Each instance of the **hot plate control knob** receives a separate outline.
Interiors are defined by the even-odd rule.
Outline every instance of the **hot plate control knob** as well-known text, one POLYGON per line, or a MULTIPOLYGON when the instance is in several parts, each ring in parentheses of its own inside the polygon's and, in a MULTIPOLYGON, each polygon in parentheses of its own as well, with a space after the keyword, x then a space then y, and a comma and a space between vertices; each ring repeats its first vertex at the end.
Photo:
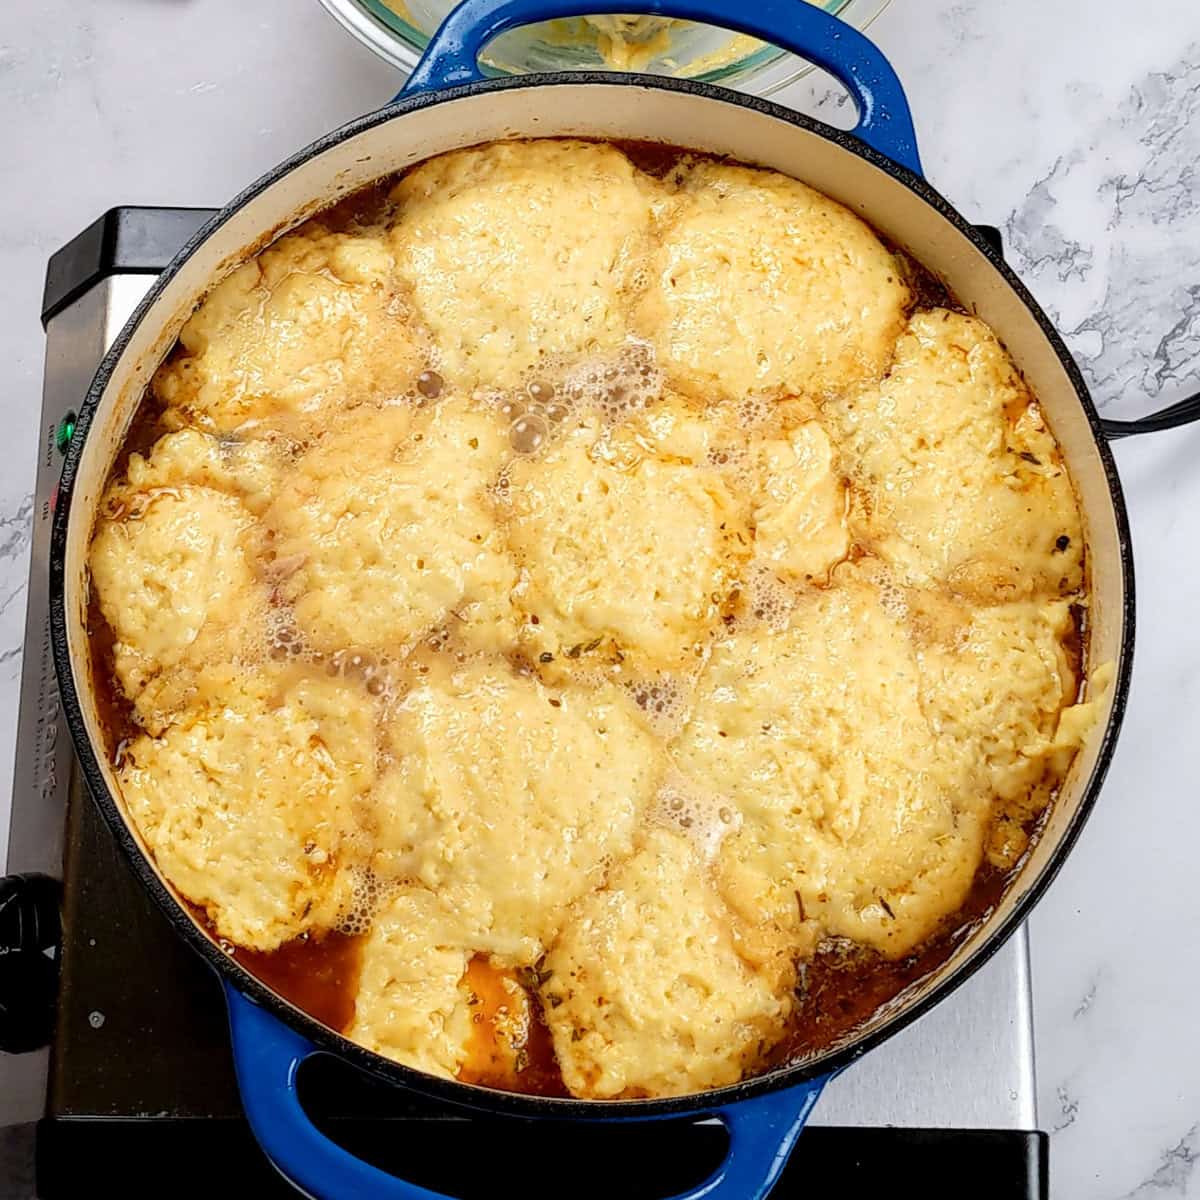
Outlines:
POLYGON ((43 874, 0 876, 0 1051, 19 1054, 49 1044, 53 1027, 61 937, 60 884, 43 874))

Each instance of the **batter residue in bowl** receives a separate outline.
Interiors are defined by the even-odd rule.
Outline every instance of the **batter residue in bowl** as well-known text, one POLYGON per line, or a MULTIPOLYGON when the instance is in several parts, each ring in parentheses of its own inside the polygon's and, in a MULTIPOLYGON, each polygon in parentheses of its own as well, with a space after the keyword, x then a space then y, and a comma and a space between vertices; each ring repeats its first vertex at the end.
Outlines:
POLYGON ((370 1049, 430 1073, 510 1088, 597 1098, 674 1095, 720 1086, 835 1040, 945 953, 948 937, 997 893, 1068 767, 1086 724, 1078 643, 1087 597, 1079 509, 1052 433, 1002 345, 844 207, 782 175, 658 149, 556 140, 492 144, 444 155, 286 235, 216 285, 184 327, 108 485, 91 550, 98 676, 112 698, 113 752, 124 805, 161 870, 212 930, 271 984, 370 1049))

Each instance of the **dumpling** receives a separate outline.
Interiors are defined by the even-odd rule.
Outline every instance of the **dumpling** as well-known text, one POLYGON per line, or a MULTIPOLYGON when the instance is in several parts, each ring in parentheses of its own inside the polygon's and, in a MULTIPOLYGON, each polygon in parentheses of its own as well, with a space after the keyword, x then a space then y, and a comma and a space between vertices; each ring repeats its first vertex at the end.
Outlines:
POLYGON ((638 310, 635 328, 653 342, 672 385, 700 399, 740 398, 750 393, 827 395, 883 375, 912 297, 900 264, 867 225, 838 203, 796 181, 776 173, 699 160, 679 171, 676 204, 666 219, 660 243, 652 259, 650 285, 638 310))
POLYGON ((242 676, 229 670, 212 705, 192 710, 158 738, 142 735, 124 749, 118 770, 121 794, 132 820, 163 874, 186 899, 204 910, 217 935, 252 950, 269 951, 305 932, 325 929, 334 923, 350 896, 350 869, 363 861, 355 807, 374 782, 376 750, 374 709, 366 692, 330 678, 285 674, 242 676))
POLYGON ((1075 626, 1068 600, 1026 601, 972 609, 930 596, 925 603, 948 611, 935 615, 919 652, 922 704, 936 732, 956 744, 974 765, 981 787, 996 798, 995 822, 989 836, 989 857, 998 866, 1011 867, 1027 845, 1029 825, 1046 804, 1090 726, 1078 718, 1088 706, 1076 704, 1079 678, 1065 648, 1075 626))
POLYGON ((894 958, 910 950, 963 902, 980 859, 991 797, 987 791, 969 787, 968 761, 948 737, 940 737, 922 710, 919 668, 907 629, 884 605, 877 589, 842 567, 835 588, 801 597, 782 630, 744 629, 718 642, 699 681, 691 719, 671 747, 680 770, 727 796, 742 813, 743 823, 724 843, 717 867, 723 893, 744 920, 798 931, 801 916, 894 958))
POLYGON ((419 887, 401 887, 376 913, 364 946, 353 1021, 345 1035, 369 1049, 410 1067, 441 1077, 454 1078, 466 1057, 472 1016, 464 980, 473 930, 450 898, 419 887))
POLYGON ((1021 377, 990 329, 976 318, 943 309, 915 314, 897 346, 895 362, 885 380, 828 405, 826 411, 842 437, 843 455, 865 500, 858 528, 871 549, 907 581, 915 584, 944 583, 967 597, 986 603, 1034 595, 1057 596, 1077 591, 1082 584, 1083 541, 1077 504, 1061 455, 1021 377))
POLYGON ((510 964, 532 963, 556 931, 566 905, 603 880, 608 863, 629 853, 635 828, 658 785, 661 755, 641 725, 624 690, 614 686, 550 688, 499 663, 470 661, 452 669, 434 669, 415 683, 391 717, 388 733, 395 766, 382 778, 374 796, 375 871, 383 878, 412 879, 440 893, 449 888, 480 933, 472 948, 504 958, 510 964))
POLYGON ((274 475, 265 445, 222 453, 212 437, 187 431, 160 439, 149 458, 131 455, 126 479, 108 488, 88 561, 100 611, 112 630, 114 668, 119 684, 147 728, 157 733, 196 692, 199 674, 211 664, 239 661, 262 651, 267 621, 268 593, 256 570, 258 527, 248 506, 274 475))
POLYGON ((847 491, 838 466, 838 456, 827 434, 817 421, 805 421, 777 435, 752 442, 754 552, 756 561, 787 581, 824 581, 831 568, 848 554, 847 491))
POLYGON ((731 929, 733 917, 712 888, 689 843, 665 829, 653 829, 639 852, 614 871, 606 888, 583 898, 544 962, 543 1007, 565 1083, 574 1096, 597 1098, 679 1095, 735 1083, 762 1061, 764 1051, 778 1040, 791 1007, 789 989, 773 989, 738 955, 731 929))
POLYGON ((507 527, 509 542, 523 572, 513 599, 525 616, 521 634, 532 655, 589 659, 592 653, 631 655, 650 670, 695 662, 695 649, 708 638, 751 547, 744 510, 723 473, 693 453, 708 441, 688 436, 688 422, 660 423, 645 437, 605 437, 596 420, 583 421, 539 457, 515 461, 509 472, 507 527))
POLYGON ((474 410, 462 400, 448 399, 427 410, 398 406, 356 414, 332 429, 295 463, 265 521, 276 536, 273 544, 282 595, 294 605, 297 622, 309 645, 328 654, 345 648, 403 650, 436 625, 449 621, 467 640, 477 634, 482 646, 501 645, 513 637, 508 600, 517 575, 497 530, 486 491, 497 475, 506 445, 500 425, 491 414, 474 410))
POLYGON ((638 282, 657 186, 612 146, 564 140, 495 143, 441 155, 408 172, 391 193, 398 212, 391 238, 397 261, 412 288, 418 313, 433 334, 441 370, 458 386, 511 387, 544 357, 588 355, 618 347, 627 337, 629 295, 638 282))
POLYGON ((219 437, 194 429, 184 429, 163 435, 154 445, 148 457, 136 452, 130 455, 124 482, 113 484, 106 496, 106 508, 137 509, 139 502, 136 495, 191 484, 233 494, 255 515, 261 514, 279 487, 282 473, 288 469, 294 446, 292 440, 267 429, 245 438, 229 436, 219 437))
POLYGON ((180 332, 180 349, 156 372, 153 393, 185 423, 221 433, 268 421, 283 421, 369 400, 387 401, 412 388, 426 356, 414 331, 396 278, 392 253, 383 234, 334 232, 312 221, 278 241, 224 279, 205 298, 180 332))

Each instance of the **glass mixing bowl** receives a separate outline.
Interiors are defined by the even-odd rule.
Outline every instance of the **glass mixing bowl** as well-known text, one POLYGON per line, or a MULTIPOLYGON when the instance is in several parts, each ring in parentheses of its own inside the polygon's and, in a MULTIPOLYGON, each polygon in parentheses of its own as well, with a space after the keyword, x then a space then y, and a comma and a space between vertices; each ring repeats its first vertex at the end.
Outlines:
MULTIPOLYGON (((513 31, 495 39, 482 60, 486 69, 498 75, 572 69, 627 69, 694 78, 765 96, 785 87, 812 69, 810 65, 782 51, 745 36, 697 23, 656 18, 597 17, 552 21, 513 31)), ((320 0, 324 8, 346 29, 406 75, 418 61, 431 34, 454 5, 454 0, 320 0)), ((861 30, 871 23, 890 0, 809 0, 861 30)))

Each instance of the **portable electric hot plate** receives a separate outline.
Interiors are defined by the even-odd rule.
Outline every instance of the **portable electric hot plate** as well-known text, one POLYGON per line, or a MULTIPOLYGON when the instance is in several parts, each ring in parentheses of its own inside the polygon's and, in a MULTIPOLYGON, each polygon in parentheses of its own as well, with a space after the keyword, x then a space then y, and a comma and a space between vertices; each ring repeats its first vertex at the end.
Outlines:
MULTIPOLYGON (((205 209, 114 208, 50 259, 42 314, 47 346, 12 819, 6 876, 0 880, 0 1050, 0 1087, 23 1090, 28 1121, 36 1121, 37 1191, 46 1200, 112 1191, 126 1196, 296 1195, 263 1157, 242 1114, 231 1054, 227 1013, 219 980, 176 935, 134 876, 81 783, 61 720, 48 634, 47 561, 58 477, 77 409, 100 359, 155 275, 211 213, 205 209)), ((1032 1200, 1046 1196, 1046 1135, 1037 1128, 1027 938, 1023 928, 958 993, 830 1083, 773 1194, 783 1200, 837 1184, 842 1194, 1032 1200)), ((552 1191, 575 1200, 614 1195, 652 1199, 695 1186, 723 1154, 724 1132, 716 1121, 685 1120, 654 1128, 473 1118, 374 1080, 326 1055, 304 1066, 300 1093, 317 1125, 346 1147, 425 1186, 466 1198, 552 1191)))

